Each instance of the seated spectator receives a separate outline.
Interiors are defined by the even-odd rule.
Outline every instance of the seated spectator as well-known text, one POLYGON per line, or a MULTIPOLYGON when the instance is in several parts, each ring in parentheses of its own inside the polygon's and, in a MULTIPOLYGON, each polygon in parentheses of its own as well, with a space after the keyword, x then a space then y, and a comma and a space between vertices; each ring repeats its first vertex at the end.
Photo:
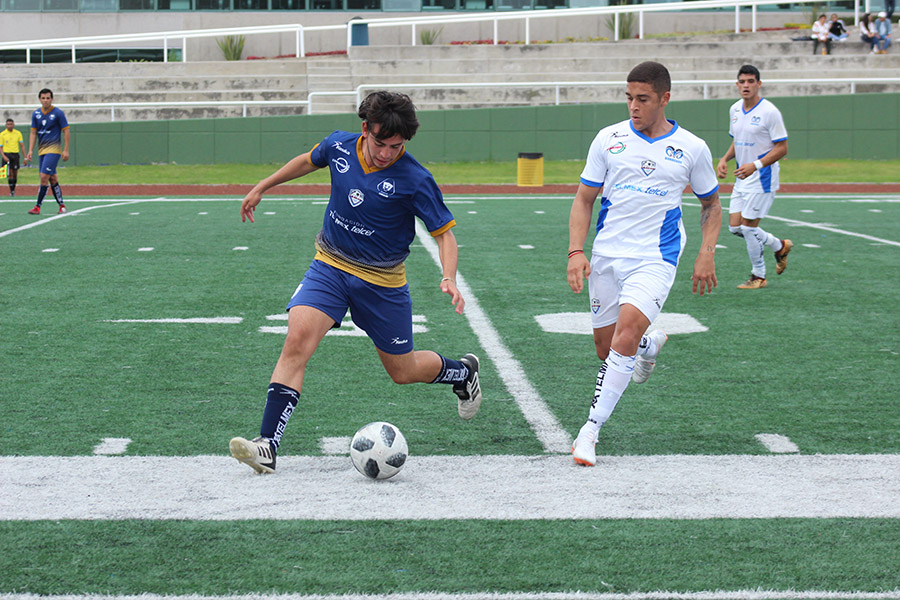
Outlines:
POLYGON ((831 50, 831 44, 829 26, 826 22, 826 15, 822 14, 814 24, 813 22, 811 38, 812 38, 814 42, 813 54, 817 54, 817 50, 820 43, 823 44, 822 55, 830 54, 831 50))
POLYGON ((861 41, 869 47, 872 54, 876 54, 878 39, 875 31, 874 24, 870 13, 867 13, 861 17, 859 24, 861 41))
POLYGON ((848 33, 845 25, 843 21, 839 19, 837 14, 832 14, 830 23, 829 24, 829 39, 832 41, 836 41, 840 42, 845 41, 848 37, 848 33))
POLYGON ((874 26, 877 38, 877 54, 887 54, 887 50, 891 44, 891 37, 892 29, 890 21, 887 18, 887 13, 883 11, 878 14, 878 18, 875 22, 874 26))

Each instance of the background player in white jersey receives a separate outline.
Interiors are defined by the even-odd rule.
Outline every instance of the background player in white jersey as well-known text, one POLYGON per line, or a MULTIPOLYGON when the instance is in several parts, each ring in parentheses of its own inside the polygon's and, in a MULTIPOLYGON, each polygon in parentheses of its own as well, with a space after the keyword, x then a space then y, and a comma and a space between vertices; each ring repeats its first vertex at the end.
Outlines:
POLYGON ((606 422, 631 380, 642 384, 651 374, 660 350, 668 337, 660 330, 644 333, 659 314, 675 279, 676 268, 686 242, 681 209, 681 196, 688 183, 701 202, 702 244, 692 272, 693 291, 702 294, 716 286, 714 255, 722 218, 717 181, 707 143, 664 116, 670 97, 671 80, 668 70, 657 62, 643 62, 628 74, 626 96, 630 119, 602 129, 592 143, 570 213, 569 228, 570 235, 567 277, 573 292, 580 293, 586 276, 591 298, 593 336, 598 357, 604 361, 598 373, 589 416, 572 445, 575 463, 593 467, 596 461, 595 446, 601 426, 606 422), (590 226, 594 202, 603 190, 590 264, 582 249, 590 226))
POLYGON ((297 157, 254 187, 241 203, 241 218, 251 220, 265 190, 325 167, 331 169, 331 195, 315 245, 317 255, 288 304, 288 334, 271 378, 259 436, 252 440, 234 437, 229 444, 232 456, 260 473, 274 473, 278 447, 285 427, 298 402, 308 360, 331 327, 338 327, 349 309, 354 323, 365 331, 374 344, 385 369, 395 383, 450 383, 457 397, 460 418, 471 419, 480 408, 479 359, 471 353, 458 360, 448 359, 435 352, 413 350, 412 307, 404 264, 415 236, 415 218, 421 219, 437 243, 443 272, 439 285, 442 292, 449 294, 458 314, 463 312, 465 302, 455 283, 458 254, 457 241, 451 229, 456 223, 430 173, 405 151, 405 142, 412 138, 419 125, 413 103, 406 95, 381 91, 370 94, 359 106, 363 134, 335 131, 313 149, 297 157))
POLYGON ((779 186, 779 162, 788 152, 788 137, 781 113, 771 102, 760 97, 761 80, 758 69, 751 65, 744 65, 739 69, 737 86, 742 99, 733 104, 729 111, 730 126, 729 133, 734 140, 717 165, 718 178, 726 178, 728 161, 736 157, 735 183, 729 209, 729 232, 745 239, 751 265, 751 275, 747 281, 737 286, 740 289, 758 289, 766 287, 766 270, 764 252, 766 245, 775 252, 777 274, 782 274, 787 265, 787 257, 794 244, 788 239, 780 240, 759 227, 760 221, 768 214, 779 186))

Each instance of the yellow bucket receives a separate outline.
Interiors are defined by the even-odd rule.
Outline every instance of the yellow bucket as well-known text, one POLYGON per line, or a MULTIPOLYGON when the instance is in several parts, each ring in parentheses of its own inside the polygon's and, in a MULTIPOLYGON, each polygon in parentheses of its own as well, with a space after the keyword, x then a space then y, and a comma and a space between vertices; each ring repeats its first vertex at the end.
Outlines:
POLYGON ((517 161, 517 186, 524 187, 538 187, 543 186, 543 155, 540 153, 519 153, 517 161))

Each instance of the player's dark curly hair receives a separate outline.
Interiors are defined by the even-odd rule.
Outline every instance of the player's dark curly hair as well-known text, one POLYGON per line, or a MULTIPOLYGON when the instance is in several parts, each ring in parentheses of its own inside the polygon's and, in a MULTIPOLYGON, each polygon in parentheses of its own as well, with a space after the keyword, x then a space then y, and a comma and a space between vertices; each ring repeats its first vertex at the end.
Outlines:
POLYGON ((754 76, 757 82, 761 82, 760 72, 755 66, 751 65, 744 65, 739 68, 738 74, 738 79, 742 75, 750 75, 754 76))
POLYGON ((658 62, 646 61, 634 67, 627 76, 627 82, 645 83, 650 84, 655 92, 661 97, 667 92, 671 91, 671 79, 670 74, 666 67, 658 62))
POLYGON ((414 105, 411 99, 405 94, 385 91, 377 91, 368 95, 360 104, 358 110, 358 115, 367 125, 368 130, 374 134, 374 125, 379 125, 377 139, 385 139, 398 135, 409 141, 415 134, 419 126, 414 105))

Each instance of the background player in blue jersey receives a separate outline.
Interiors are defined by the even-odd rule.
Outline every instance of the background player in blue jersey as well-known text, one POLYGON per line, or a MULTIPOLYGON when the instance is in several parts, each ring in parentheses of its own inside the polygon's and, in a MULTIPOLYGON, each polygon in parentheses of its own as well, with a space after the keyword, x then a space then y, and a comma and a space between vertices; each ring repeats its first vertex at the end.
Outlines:
POLYGON ((744 65, 739 69, 737 85, 741 98, 729 108, 729 132, 733 140, 727 152, 717 163, 717 173, 720 179, 727 175, 728 160, 736 159, 735 182, 729 205, 729 232, 745 239, 751 266, 750 279, 738 285, 738 289, 761 289, 767 286, 764 251, 767 246, 774 251, 776 262, 776 274, 782 274, 786 268, 788 256, 793 246, 792 240, 777 238, 760 227, 761 220, 768 214, 780 185, 780 159, 788 154, 788 136, 781 113, 773 103, 760 96, 761 82, 759 70, 754 65, 744 65))
POLYGON ((26 161, 31 161, 35 142, 38 141, 38 147, 40 178, 40 185, 36 205, 28 214, 40 214, 42 203, 49 187, 59 206, 58 213, 65 213, 66 209, 57 175, 57 166, 61 157, 64 162, 69 159, 70 131, 66 117, 62 110, 52 105, 53 93, 50 89, 44 88, 39 93, 41 107, 33 112, 28 150, 26 161))
POLYGON ((251 441, 237 436, 229 444, 232 456, 260 473, 274 473, 278 448, 285 426, 298 402, 308 360, 331 327, 338 327, 349 308, 354 323, 366 332, 373 342, 384 367, 394 382, 403 384, 419 382, 451 384, 458 399, 458 413, 462 419, 472 419, 480 407, 479 358, 470 353, 458 360, 448 359, 435 352, 413 350, 412 308, 404 263, 415 235, 415 218, 421 219, 438 245, 443 274, 439 284, 442 292, 449 294, 458 314, 463 312, 465 302, 455 283, 459 247, 451 228, 456 224, 431 174, 405 151, 405 143, 415 135, 419 124, 412 101, 406 95, 381 91, 372 93, 360 104, 358 114, 362 120, 362 134, 336 131, 308 152, 296 157, 272 175, 258 183, 242 201, 240 218, 253 222, 254 211, 267 189, 328 166, 331 172, 331 193, 322 228, 315 240, 316 256, 288 305, 288 335, 271 378, 259 436, 251 441))
POLYGON ((602 129, 592 143, 570 213, 569 227, 570 235, 567 279, 574 293, 581 293, 584 279, 588 277, 594 341, 598 357, 604 361, 599 370, 587 422, 581 428, 572 446, 575 463, 592 467, 596 461, 595 446, 601 426, 606 422, 631 380, 642 384, 652 373, 657 356, 668 337, 659 329, 646 333, 651 323, 659 314, 675 279, 677 264, 686 243, 681 211, 681 196, 688 183, 701 203, 700 221, 703 239, 692 273, 693 292, 711 291, 716 285, 714 254, 722 219, 717 180, 709 148, 704 141, 665 117, 665 108, 670 98, 671 79, 668 70, 657 62, 643 62, 628 74, 626 96, 630 119, 602 129), (603 190, 590 263, 582 250, 591 224, 594 202, 603 190))

